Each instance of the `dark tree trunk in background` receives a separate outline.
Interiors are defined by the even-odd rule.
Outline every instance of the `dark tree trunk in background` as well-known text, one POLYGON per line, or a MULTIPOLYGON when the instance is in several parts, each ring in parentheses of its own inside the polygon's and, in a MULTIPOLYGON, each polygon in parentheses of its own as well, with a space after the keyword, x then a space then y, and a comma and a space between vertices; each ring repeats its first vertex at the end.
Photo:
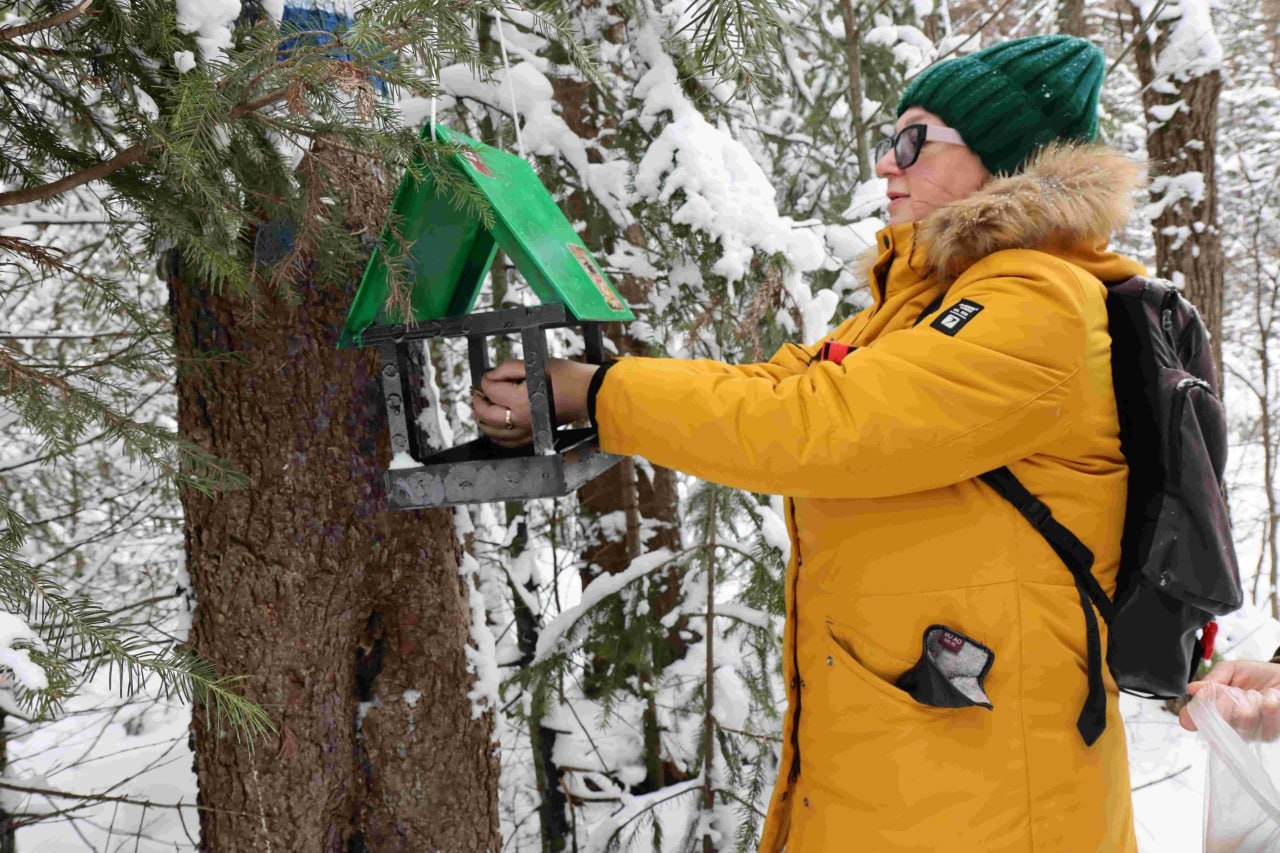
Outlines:
POLYGON ((1057 19, 1058 29, 1060 33, 1084 38, 1088 37, 1085 21, 1085 0, 1061 0, 1058 10, 1057 19))
POLYGON ((1147 147, 1156 181, 1151 189, 1153 203, 1166 196, 1159 178, 1173 179, 1196 172, 1202 176, 1203 193, 1199 199, 1187 198, 1166 206, 1153 223, 1158 275, 1183 283, 1185 296, 1197 306, 1210 332, 1220 388, 1222 381, 1221 338, 1224 301, 1224 274, 1221 238, 1218 226, 1215 160, 1218 99, 1222 84, 1220 71, 1215 70, 1184 80, 1172 80, 1169 88, 1155 80, 1157 60, 1177 20, 1162 19, 1154 45, 1148 34, 1139 40, 1134 50, 1149 127, 1147 147), (1179 103, 1184 103, 1168 121, 1158 121, 1151 110, 1179 103), (1168 94, 1156 90, 1172 88, 1168 94))
POLYGON ((936 44, 944 33, 943 19, 940 13, 936 10, 924 16, 921 20, 921 28, 929 41, 936 44))
POLYGON ((874 164, 871 159, 869 139, 869 131, 863 118, 863 97, 861 43, 862 34, 859 29, 858 22, 851 0, 840 0, 841 12, 845 33, 845 42, 848 79, 848 98, 851 128, 855 136, 854 151, 856 155, 859 181, 864 183, 873 177, 874 164))
POLYGON ((1264 31, 1269 35, 1271 51, 1271 60, 1269 66, 1274 84, 1280 84, 1280 0, 1263 0, 1262 7, 1264 31))
MULTIPOLYGON (((597 573, 614 574, 624 571, 641 554, 665 547, 674 553, 679 547, 677 482, 672 471, 628 458, 578 490, 579 504, 584 516, 599 518, 621 512, 626 522, 620 535, 600 530, 581 552, 587 570, 582 579, 584 588, 597 573)), ((606 149, 612 146, 618 120, 589 82, 560 78, 553 81, 553 91, 563 119, 577 135, 606 149)), ((565 201, 571 221, 585 223, 580 232, 585 243, 598 253, 610 253, 619 240, 642 246, 644 237, 637 225, 627 234, 619 233, 615 223, 583 192, 574 192, 565 201)), ((658 717, 653 691, 643 690, 646 706, 642 721, 647 774, 637 792, 656 790, 671 782, 671 769, 662 761, 658 717)), ((687 646, 678 636, 686 621, 681 620, 641 658, 649 662, 632 671, 642 686, 652 683, 655 670, 682 656, 687 646)), ((679 601, 679 574, 675 569, 653 577, 650 618, 659 618, 679 601)), ((625 324, 607 324, 603 329, 620 356, 648 354, 648 344, 632 336, 625 324)), ((631 305, 647 304, 653 282, 627 275, 615 282, 624 299, 631 305)), ((617 45, 626 39, 626 11, 619 6, 608 6, 614 24, 605 30, 604 39, 617 45)), ((595 675, 616 663, 597 657, 585 683, 589 692, 595 675)), ((595 147, 586 149, 593 163, 603 161, 595 147)))
MULTIPOLYGON (((6 810, 0 808, 0 853, 16 853, 16 835, 13 823, 13 816, 6 810)), ((3 776, 7 768, 7 758, 8 734, 6 730, 7 715, 0 710, 0 776, 3 776)))
POLYGON ((481 853, 500 848, 491 713, 473 717, 465 648, 470 641, 471 616, 451 511, 390 512, 385 505, 381 475, 389 456, 373 351, 338 351, 334 345, 354 290, 350 285, 302 283, 295 307, 264 294, 252 301, 214 293, 178 270, 171 274, 170 289, 179 357, 179 425, 183 436, 233 464, 250 478, 248 488, 212 499, 184 493, 187 568, 197 597, 190 644, 223 675, 244 675, 243 692, 266 708, 280 730, 249 749, 243 741, 212 726, 204 708, 196 707, 193 723, 204 849, 221 853, 252 851, 339 853, 437 850, 481 853), (196 356, 218 356, 194 365, 196 356))

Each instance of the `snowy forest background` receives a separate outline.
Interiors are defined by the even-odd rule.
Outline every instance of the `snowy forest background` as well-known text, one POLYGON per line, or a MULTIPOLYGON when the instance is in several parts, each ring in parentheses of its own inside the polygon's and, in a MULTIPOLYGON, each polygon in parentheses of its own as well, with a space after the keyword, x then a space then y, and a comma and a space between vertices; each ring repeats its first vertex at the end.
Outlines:
MULTIPOLYGON (((0 0, 0 851, 154 851, 211 850, 752 850, 779 752, 782 574, 788 548, 779 499, 726 490, 629 460, 569 498, 396 515, 379 508, 380 470, 390 458, 370 353, 333 350, 338 327, 403 165, 417 153, 465 206, 476 202, 439 167, 444 153, 416 133, 429 118, 529 158, 640 318, 608 333, 611 351, 758 361, 787 339, 809 341, 870 301, 855 261, 882 223, 884 197, 868 155, 906 81, 929 63, 1010 37, 1060 31, 1091 37, 1109 56, 1101 132, 1108 143, 1152 161, 1152 186, 1120 241, 1123 249, 1184 286, 1216 331, 1233 429, 1230 502, 1249 604, 1224 621, 1218 655, 1259 659, 1280 645, 1280 509, 1277 492, 1280 314, 1280 77, 1280 3, 1275 0, 618 0, 389 0, 362 5, 217 0, 0 0)), ((1140 844, 1147 851, 1199 850, 1205 750, 1161 703, 1124 698, 1140 844)), ((465 350, 444 345, 429 350, 426 430, 447 446, 473 436, 465 350)), ((529 305, 535 298, 501 257, 482 305, 529 305)), ((582 341, 568 332, 555 341, 560 354, 581 353, 582 341)))

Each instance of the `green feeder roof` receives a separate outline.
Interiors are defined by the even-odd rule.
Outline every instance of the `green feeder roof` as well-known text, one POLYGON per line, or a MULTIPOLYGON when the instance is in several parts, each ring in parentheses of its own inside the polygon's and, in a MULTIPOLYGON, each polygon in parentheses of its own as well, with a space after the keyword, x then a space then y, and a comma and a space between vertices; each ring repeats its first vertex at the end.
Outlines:
MULTIPOLYGON (((404 252, 407 276, 412 280, 410 304, 414 323, 470 314, 498 248, 508 255, 543 303, 562 303, 577 321, 603 322, 633 320, 634 316, 528 163, 524 160, 436 124, 436 139, 468 148, 454 158, 461 171, 483 194, 491 208, 493 227, 488 230, 480 218, 456 208, 448 198, 437 194, 429 175, 419 182, 410 171, 403 176, 392 204, 393 221, 400 225, 399 239, 388 226, 382 237, 385 245, 404 252)), ((384 313, 388 292, 388 271, 380 247, 371 256, 342 331, 339 346, 360 346, 362 333, 369 327, 397 322, 384 313)))

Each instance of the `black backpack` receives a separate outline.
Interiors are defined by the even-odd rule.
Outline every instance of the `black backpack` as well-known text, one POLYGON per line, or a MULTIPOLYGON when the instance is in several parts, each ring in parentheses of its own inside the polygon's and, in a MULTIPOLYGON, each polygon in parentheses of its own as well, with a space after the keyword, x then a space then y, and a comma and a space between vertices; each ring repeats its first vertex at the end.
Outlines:
POLYGON ((1105 696, 1102 679, 1100 638, 1094 606, 1110 627, 1106 660, 1120 689, 1154 699, 1182 696, 1201 659, 1207 658, 1216 626, 1210 620, 1242 606, 1242 591, 1223 486, 1227 446, 1227 425, 1205 327, 1194 307, 1167 281, 1138 277, 1108 285, 1107 303, 1112 344, 1112 372, 1119 415, 1122 451, 1129 466, 1129 488, 1115 601, 1109 599, 1092 574, 1093 553, 1004 467, 981 476, 1036 527, 1074 575, 1086 621, 1089 692, 1076 727, 1090 746, 1105 729, 1105 696))

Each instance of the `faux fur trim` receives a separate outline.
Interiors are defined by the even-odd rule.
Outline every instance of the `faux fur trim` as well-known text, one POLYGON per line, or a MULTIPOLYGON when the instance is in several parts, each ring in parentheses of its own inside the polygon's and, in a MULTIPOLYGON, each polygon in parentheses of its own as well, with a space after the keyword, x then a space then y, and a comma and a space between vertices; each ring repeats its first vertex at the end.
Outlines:
POLYGON ((1145 183, 1145 165, 1102 145, 1056 144, 1044 148, 1018 174, 994 179, 972 195, 936 210, 918 224, 916 238, 924 249, 928 268, 948 284, 974 263, 992 253, 1006 249, 1069 246, 1083 241, 1092 245, 1108 241, 1113 231, 1124 225, 1133 207, 1133 193, 1145 183))

